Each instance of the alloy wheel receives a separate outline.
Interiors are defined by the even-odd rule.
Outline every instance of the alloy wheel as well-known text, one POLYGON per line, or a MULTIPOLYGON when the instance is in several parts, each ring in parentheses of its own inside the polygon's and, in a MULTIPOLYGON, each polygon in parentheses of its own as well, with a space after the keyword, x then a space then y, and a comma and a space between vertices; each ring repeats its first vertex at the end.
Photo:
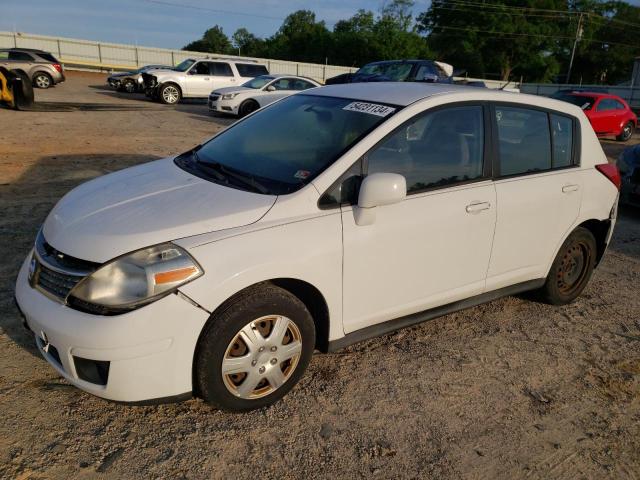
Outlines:
POLYGON ((277 315, 272 315, 259 318, 245 325, 235 336, 227 347, 221 366, 221 371, 225 386, 232 395, 245 399, 255 399, 269 395, 282 386, 291 376, 295 370, 302 353, 302 336, 299 328, 293 321, 286 317, 277 315))
POLYGON ((51 83, 50 78, 46 75, 37 75, 35 79, 36 86, 39 88, 45 89, 49 87, 51 83))
POLYGON ((179 93, 176 87, 170 86, 166 86, 162 91, 162 96, 164 101, 169 104, 173 104, 177 102, 179 98, 179 93))

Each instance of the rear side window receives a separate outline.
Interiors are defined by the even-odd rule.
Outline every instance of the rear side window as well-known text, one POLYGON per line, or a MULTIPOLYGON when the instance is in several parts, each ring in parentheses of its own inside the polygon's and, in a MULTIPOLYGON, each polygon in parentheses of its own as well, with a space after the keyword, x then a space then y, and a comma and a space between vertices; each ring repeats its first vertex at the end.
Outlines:
POLYGON ((380 172, 398 173, 406 178, 408 193, 416 193, 423 190, 474 180, 483 177, 484 129, 483 107, 474 105, 446 108, 421 114, 402 126, 371 150, 367 156, 369 174, 380 172))
POLYGON ((499 149, 500 167, 500 175, 513 175, 548 170, 552 167, 551 152, 551 142, 548 115, 542 111, 516 107, 495 106, 495 120, 497 125, 499 149))
POLYGON ((47 61, 53 63, 59 63, 58 61, 52 54, 48 53, 39 53, 38 56, 47 61))
POLYGON ((23 61, 33 61, 33 57, 29 54, 25 52, 16 51, 13 51, 9 52, 9 58, 10 60, 23 61))
POLYGON ((230 77, 234 76, 231 68, 228 63, 218 62, 211 62, 210 65, 211 74, 217 76, 223 76, 230 77))
POLYGON ((268 75, 269 73, 267 69, 264 65, 252 64, 248 64, 236 63, 236 67, 241 77, 254 77, 262 75, 268 75))
POLYGON ((570 166, 573 162, 573 122, 571 118, 555 114, 550 114, 553 148, 553 153, 552 164, 553 168, 558 168, 570 166))
POLYGON ((604 98, 599 102, 597 106, 596 111, 606 111, 615 110, 619 108, 624 110, 624 106, 619 102, 613 99, 608 98, 604 98))

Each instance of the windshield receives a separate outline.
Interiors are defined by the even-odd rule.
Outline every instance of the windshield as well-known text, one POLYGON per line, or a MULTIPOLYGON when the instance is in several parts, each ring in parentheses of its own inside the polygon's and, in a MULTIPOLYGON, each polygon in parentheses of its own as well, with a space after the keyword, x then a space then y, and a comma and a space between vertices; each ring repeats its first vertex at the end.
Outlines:
POLYGON ((188 70, 195 62, 195 60, 189 59, 187 59, 182 62, 175 67, 174 66, 174 70, 181 72, 184 72, 188 70))
POLYGON ((241 85, 244 87, 255 89, 259 89, 263 87, 268 83, 274 79, 274 77, 268 76, 259 76, 241 85))
POLYGON ((382 63, 378 64, 370 64, 365 66, 358 70, 357 74, 366 75, 379 75, 387 77, 393 81, 404 81, 409 75, 412 69, 412 64, 406 63, 382 63))
POLYGON ((553 94, 552 98, 567 102, 577 106, 585 110, 590 110, 593 106, 595 102, 595 97, 581 95, 577 95, 567 94, 559 93, 561 94, 553 94))
POLYGON ((291 193, 310 181, 335 161, 348 149, 376 127, 396 112, 396 107, 331 97, 304 95, 293 95, 266 108, 237 123, 195 150, 196 152, 189 161, 183 159, 187 154, 176 158, 176 163, 183 168, 201 177, 215 169, 207 179, 220 182, 220 173, 230 173, 229 186, 233 186, 233 178, 242 175, 245 184, 251 182, 264 187, 262 192, 275 195, 291 193))

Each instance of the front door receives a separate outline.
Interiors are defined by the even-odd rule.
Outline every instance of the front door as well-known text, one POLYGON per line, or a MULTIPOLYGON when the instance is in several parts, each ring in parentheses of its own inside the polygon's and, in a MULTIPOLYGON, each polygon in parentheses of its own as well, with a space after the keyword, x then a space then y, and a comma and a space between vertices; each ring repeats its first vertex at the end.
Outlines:
POLYGON ((209 64, 209 62, 200 61, 193 65, 187 74, 185 81, 187 97, 207 97, 211 91, 211 74, 209 64))
POLYGON ((493 182, 486 176, 485 162, 491 162, 485 150, 485 115, 483 106, 463 104, 421 113, 391 134, 365 157, 366 173, 389 172, 402 174, 407 180, 408 197, 400 203, 376 208, 375 222, 369 226, 356 225, 353 206, 342 208, 344 256, 343 308, 345 333, 351 332, 374 324, 448 303, 481 293, 484 287, 496 217, 496 200, 493 182))

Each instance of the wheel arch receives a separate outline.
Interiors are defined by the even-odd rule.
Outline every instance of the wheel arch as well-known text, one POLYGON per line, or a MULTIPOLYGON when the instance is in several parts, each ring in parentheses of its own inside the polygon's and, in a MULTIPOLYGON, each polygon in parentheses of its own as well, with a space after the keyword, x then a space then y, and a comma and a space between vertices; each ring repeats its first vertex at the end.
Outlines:
POLYGON ((596 260, 596 266, 599 264, 603 256, 607 246, 607 239, 609 231, 611 227, 611 220, 609 219, 604 220, 590 219, 583 222, 576 227, 582 227, 590 231, 594 236, 596 240, 597 251, 596 260))
POLYGON ((192 378, 194 393, 197 393, 196 369, 195 364, 203 335, 209 323, 213 321, 218 314, 226 309, 241 296, 266 284, 275 285, 291 293, 303 303, 313 318, 316 332, 316 343, 315 348, 324 353, 328 352, 330 318, 328 305, 324 296, 317 287, 306 281, 300 279, 283 277, 261 281, 245 287, 230 296, 213 310, 202 328, 195 346, 193 357, 192 378))

